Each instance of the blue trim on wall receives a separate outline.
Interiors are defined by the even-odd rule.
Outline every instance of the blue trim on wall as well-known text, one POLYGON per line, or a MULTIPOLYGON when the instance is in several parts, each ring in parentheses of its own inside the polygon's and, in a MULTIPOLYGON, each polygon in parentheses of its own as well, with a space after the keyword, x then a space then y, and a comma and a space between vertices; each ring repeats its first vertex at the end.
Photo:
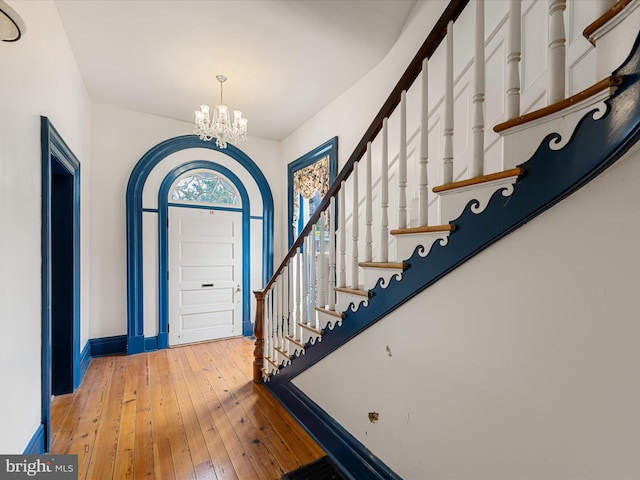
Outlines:
POLYGON ((293 222, 293 175, 295 171, 308 166, 328 155, 329 157, 329 185, 333 182, 337 175, 338 159, 338 137, 336 136, 320 145, 301 157, 292 162, 288 166, 288 217, 287 225, 288 245, 291 246, 295 240, 291 226, 293 222))
POLYGON ((298 421, 325 451, 330 458, 340 467, 342 473, 355 480, 368 479, 401 480, 401 478, 314 402, 292 383, 288 382, 270 390, 273 394, 298 421))
POLYGON ((79 387, 83 380, 90 363, 91 359, 91 346, 90 341, 87 341, 80 355, 80 377, 78 387, 79 387))
POLYGON ((90 344, 91 357, 97 357, 111 355, 123 354, 127 353, 127 336, 123 335, 116 336, 106 337, 91 339, 89 340, 90 344))
POLYGON ((52 336, 52 242, 51 238, 52 226, 51 210, 52 198, 52 169, 54 164, 66 174, 73 177, 72 210, 72 242, 72 271, 71 288, 73 297, 72 306, 72 350, 71 357, 72 363, 73 389, 77 388, 81 382, 80 365, 80 195, 80 163, 76 157, 47 117, 41 116, 41 185, 42 191, 41 214, 41 297, 42 301, 41 330, 41 421, 44 431, 44 452, 49 450, 51 438, 51 426, 52 336))
MULTIPOLYGON (((235 160, 250 173, 258 185, 262 198, 264 215, 263 232, 263 284, 271 278, 273 271, 273 252, 274 206, 272 192, 264 175, 250 157, 233 145, 228 145, 226 149, 219 149, 214 142, 206 142, 193 135, 187 135, 167 140, 150 149, 139 161, 133 169, 128 182, 126 195, 127 237, 127 321, 128 353, 138 353, 144 351, 143 272, 142 217, 142 194, 144 185, 152 169, 169 155, 182 150, 193 148, 204 148, 221 152, 235 160)), ((159 348, 163 348, 164 342, 159 336, 159 348)))
MULTIPOLYGON (((209 169, 220 173, 229 179, 237 189, 242 201, 242 209, 225 207, 193 205, 189 207, 211 210, 220 210, 242 212, 242 260, 243 264, 242 293, 243 315, 243 335, 250 335, 253 331, 250 316, 250 217, 250 203, 248 193, 241 180, 229 169, 212 161, 197 160, 180 165, 169 172, 162 181, 158 194, 159 216, 158 220, 159 258, 159 333, 168 335, 169 313, 169 283, 168 279, 169 265, 168 242, 168 197, 170 188, 179 177, 192 170, 199 169, 209 169)), ((174 206, 181 208, 186 205, 180 204, 174 206)))
POLYGON ((37 428, 34 434, 24 450, 23 454, 26 455, 42 454, 45 453, 45 428, 43 424, 40 424, 37 428))
MULTIPOLYGON (((168 202, 167 206, 171 207, 196 209, 217 210, 235 212, 242 212, 245 210, 241 207, 227 207, 215 204, 206 205, 200 204, 190 204, 182 203, 168 202)), ((170 190, 171 185, 169 185, 170 190)), ((190 164, 191 162, 187 163, 190 164)))
POLYGON ((158 209, 150 208, 144 208, 141 210, 145 213, 157 213, 158 211, 158 209))
POLYGON ((145 352, 147 352, 154 351, 158 349, 158 338, 159 337, 156 336, 152 337, 145 337, 145 352))

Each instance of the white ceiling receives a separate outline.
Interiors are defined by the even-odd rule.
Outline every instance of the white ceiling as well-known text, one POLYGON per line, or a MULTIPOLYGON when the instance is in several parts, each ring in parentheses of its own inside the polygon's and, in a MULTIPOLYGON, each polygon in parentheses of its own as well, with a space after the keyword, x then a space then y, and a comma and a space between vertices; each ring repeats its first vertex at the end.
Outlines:
POLYGON ((67 0, 55 1, 90 96, 94 101, 189 122, 193 121, 193 111, 203 103, 213 105, 219 101, 219 87, 215 77, 220 72, 228 77, 224 90, 224 101, 231 109, 241 109, 249 120, 249 135, 280 141, 358 80, 384 57, 396 40, 417 0, 67 0))

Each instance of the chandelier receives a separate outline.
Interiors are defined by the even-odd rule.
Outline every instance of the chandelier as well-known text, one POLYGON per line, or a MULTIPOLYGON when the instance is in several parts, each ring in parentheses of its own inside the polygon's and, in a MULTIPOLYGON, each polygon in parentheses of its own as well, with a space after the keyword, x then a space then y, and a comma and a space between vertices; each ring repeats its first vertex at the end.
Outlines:
POLYGON ((209 141, 216 137, 216 146, 222 149, 227 148, 227 143, 237 144, 247 139, 247 119, 242 117, 242 112, 238 110, 233 110, 233 118, 230 117, 228 107, 223 104, 223 84, 228 78, 224 75, 218 74, 216 78, 220 84, 220 103, 214 107, 213 116, 210 115, 210 107, 207 105, 201 105, 200 110, 195 111, 195 128, 194 133, 198 135, 201 140, 209 141))

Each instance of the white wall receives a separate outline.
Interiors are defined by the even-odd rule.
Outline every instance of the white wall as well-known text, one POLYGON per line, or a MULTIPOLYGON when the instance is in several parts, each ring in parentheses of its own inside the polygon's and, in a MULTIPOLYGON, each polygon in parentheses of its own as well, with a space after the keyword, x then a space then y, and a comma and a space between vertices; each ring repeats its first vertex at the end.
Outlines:
POLYGON ((640 146, 581 190, 478 255, 292 381, 405 480, 448 479, 636 479, 640 470, 640 381, 636 372, 640 361, 640 325, 636 297, 640 287, 640 257, 635 253, 640 239, 640 224, 635 220, 640 199, 640 146), (379 422, 370 423, 366 414, 379 411, 379 422))
MULTIPOLYGON (((91 339, 127 334, 126 262, 126 189, 130 174, 136 164, 147 151, 162 141, 178 136, 193 133, 192 124, 95 103, 92 110, 92 154, 94 161, 92 194, 91 230, 93 239, 91 253, 92 277, 91 339)), ((241 149, 256 162, 270 184, 276 206, 280 201, 281 180, 279 176, 279 145, 275 142, 250 137, 248 141, 240 145, 241 149)), ((151 336, 155 330, 145 325, 145 332, 151 336)), ((146 294, 147 305, 155 296, 146 294)), ((282 221, 277 214, 276 222, 282 221)), ((153 269, 155 263, 146 269, 153 269)), ((145 255, 155 253, 145 251, 145 255)))
POLYGON ((81 314, 81 349, 88 339, 89 286, 90 270, 89 266, 90 164, 89 132, 90 120, 90 103, 54 4, 50 1, 24 2, 8 0, 8 4, 20 14, 26 23, 26 35, 16 43, 0 43, 0 56, 2 63, 0 70, 0 223, 3 229, 0 235, 0 320, 2 327, 0 338, 0 380, 3 386, 0 398, 0 453, 22 453, 40 423, 41 371, 40 366, 41 326, 41 170, 40 115, 47 116, 81 162, 81 314))

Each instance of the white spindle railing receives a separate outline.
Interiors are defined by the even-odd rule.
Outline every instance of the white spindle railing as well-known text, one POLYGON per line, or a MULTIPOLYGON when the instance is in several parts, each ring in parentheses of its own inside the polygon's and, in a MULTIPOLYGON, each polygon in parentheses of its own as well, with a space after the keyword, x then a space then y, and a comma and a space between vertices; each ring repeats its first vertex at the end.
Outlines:
POLYGON ((359 253, 358 249, 359 231, 359 206, 358 183, 358 162, 355 162, 353 167, 352 178, 353 197, 352 212, 352 244, 351 279, 351 285, 353 289, 358 289, 359 281, 359 253))
POLYGON ((371 262, 373 257, 372 248, 373 241, 372 234, 373 215, 372 198, 373 195, 372 190, 372 170, 371 147, 371 142, 367 143, 366 159, 365 186, 365 247, 364 262, 371 262))
POLYGON ((295 286, 296 290, 295 297, 296 310, 294 326, 294 339, 299 342, 301 340, 300 329, 299 325, 302 320, 302 288, 303 284, 302 277, 302 256, 300 246, 296 250, 295 260, 296 258, 296 269, 295 286))
POLYGON ((475 7, 476 11, 475 22, 474 77, 474 85, 473 104, 474 108, 472 134, 472 158, 471 167, 469 170, 469 178, 480 176, 483 174, 484 164, 484 112, 485 90, 485 37, 484 14, 484 0, 475 0, 475 7))
POLYGON ((328 301, 328 306, 329 310, 335 310, 335 298, 336 276, 336 245, 335 238, 336 234, 335 197, 331 197, 329 211, 329 256, 328 301))
POLYGON ((327 265, 325 257, 325 249, 326 245, 324 240, 325 236, 325 212, 323 212, 320 217, 319 225, 318 226, 319 230, 317 262, 319 266, 318 283, 318 293, 317 306, 324 308, 326 305, 326 300, 327 272, 326 274, 327 265))
POLYGON ((549 32, 548 59, 549 69, 547 78, 548 82, 547 91, 549 104, 557 102, 565 98, 566 54, 566 39, 564 21, 564 11, 566 7, 566 0, 551 0, 549 7, 549 32))
POLYGON ((389 186, 388 173, 389 164, 388 159, 388 118, 383 118, 382 137, 381 173, 381 180, 380 184, 381 192, 381 212, 380 245, 380 262, 388 262, 389 254, 389 230, 388 207, 389 203, 388 184, 389 186))
POLYGON ((318 274, 318 267, 316 259, 317 255, 316 226, 314 225, 310 234, 311 237, 310 242, 310 248, 308 254, 310 269, 310 278, 309 287, 310 291, 309 322, 310 325, 315 326, 315 308, 317 305, 317 288, 318 284, 317 280, 318 274))
POLYGON ((309 266, 309 261, 310 243, 308 235, 304 240, 303 259, 303 271, 302 275, 303 291, 304 296, 302 314, 302 323, 306 325, 310 323, 310 284, 309 279, 310 275, 309 266))
POLYGON ((418 220, 419 226, 428 226, 428 209, 429 205, 428 196, 428 166, 429 144, 428 140, 429 134, 428 119, 429 115, 428 88, 428 58, 425 58, 422 63, 421 100, 420 123, 420 175, 419 198, 419 216, 418 220))
POLYGON ((340 224, 339 231, 340 267, 338 282, 338 287, 342 288, 346 287, 346 213, 345 190, 345 181, 342 181, 340 190, 339 191, 339 199, 338 203, 339 213, 339 220, 340 224))
POLYGON ((407 119, 406 114, 406 91, 401 92, 400 111, 400 141, 399 148, 398 171, 398 228, 402 229, 407 227, 407 198, 406 194, 407 178, 407 128, 406 123, 407 119))
POLYGON ((445 55, 446 55, 445 64, 445 84, 444 107, 444 126, 443 130, 444 146, 442 182, 444 184, 453 182, 453 142, 454 122, 453 73, 453 23, 451 20, 447 27, 445 55))
POLYGON ((510 0, 507 45, 507 77, 506 100, 506 119, 512 119, 520 116, 520 72, 521 50, 521 0, 510 0))
MULTIPOLYGON (((358 295, 346 289, 349 279, 351 289, 360 289, 359 249, 361 241, 364 246, 364 263, 373 262, 373 230, 379 228, 379 262, 389 264, 389 225, 397 223, 399 230, 408 228, 407 195, 408 186, 417 190, 418 215, 415 219, 421 227, 429 225, 429 173, 430 116, 436 115, 433 125, 441 121, 441 129, 431 135, 442 135, 442 161, 431 164, 444 184, 454 182, 454 51, 453 22, 448 22, 444 47, 444 91, 442 105, 436 102, 435 112, 429 112, 429 89, 439 72, 430 72, 428 58, 423 59, 421 81, 417 87, 420 91, 419 125, 407 125, 407 90, 400 91, 399 114, 390 118, 398 122, 399 140, 397 152, 389 152, 390 117, 381 119, 380 144, 368 140, 365 152, 358 152, 365 160, 364 192, 359 191, 359 158, 353 161, 349 182, 351 198, 346 198, 347 177, 341 178, 339 188, 332 189, 330 201, 317 221, 273 281, 270 290, 264 292, 264 356, 282 362, 276 351, 293 353, 288 341, 301 343, 310 337, 309 328, 305 331, 300 325, 321 329, 316 306, 333 312, 336 308, 336 287, 348 295, 358 295), (407 148, 419 129, 418 154, 411 159, 411 168, 418 168, 418 182, 407 178, 408 160, 407 148), (373 151, 380 152, 379 190, 374 191, 373 151), (389 179, 394 168, 397 175, 397 186, 392 198, 397 208, 390 211, 389 179), (373 225, 373 198, 377 193, 380 199, 380 225, 373 225), (364 193, 364 238, 360 239, 360 193, 364 193), (351 247, 347 248, 347 217, 350 217, 351 247)), ((475 29, 471 107, 471 150, 467 176, 476 177, 485 174, 485 98, 486 94, 485 42, 491 42, 492 34, 485 38, 485 0, 475 0, 475 29)), ((510 0, 506 38, 506 86, 503 119, 513 119, 521 115, 521 93, 520 66, 522 58, 522 21, 521 0, 510 0)), ((547 95, 550 103, 563 99, 565 95, 566 45, 563 14, 567 0, 549 0, 547 95)), ((610 9, 614 0, 598 0, 598 14, 610 9)), ((463 171, 464 165, 456 165, 456 170, 463 171)), ((457 102, 465 98, 462 94, 457 102)))

